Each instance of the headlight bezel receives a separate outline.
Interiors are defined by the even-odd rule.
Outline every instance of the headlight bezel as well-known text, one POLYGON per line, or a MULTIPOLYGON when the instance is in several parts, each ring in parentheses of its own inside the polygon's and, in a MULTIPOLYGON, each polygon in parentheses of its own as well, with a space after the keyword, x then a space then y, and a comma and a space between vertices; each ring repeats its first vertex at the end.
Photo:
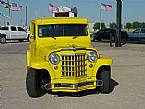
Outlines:
POLYGON ((52 54, 50 54, 48 58, 50 59, 48 60, 52 63, 51 64, 55 65, 59 64, 60 60, 60 56, 58 54, 54 53, 52 54))
POLYGON ((89 52, 87 57, 89 62, 93 63, 94 62, 98 59, 98 56, 96 52, 89 52), (94 59, 93 60, 93 58, 94 58, 94 59))

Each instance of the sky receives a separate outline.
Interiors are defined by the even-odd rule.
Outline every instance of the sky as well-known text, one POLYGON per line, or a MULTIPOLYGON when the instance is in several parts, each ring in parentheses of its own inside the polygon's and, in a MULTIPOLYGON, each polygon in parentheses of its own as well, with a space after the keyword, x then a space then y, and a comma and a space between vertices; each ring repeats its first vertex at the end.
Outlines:
MULTIPOLYGON (((25 11, 26 5, 28 8, 28 24, 32 19, 45 16, 52 16, 52 14, 48 9, 48 7, 49 3, 50 3, 57 6, 64 6, 73 7, 77 7, 78 11, 78 16, 81 17, 88 18, 90 23, 100 22, 100 19, 103 23, 104 21, 106 25, 109 25, 109 23, 116 22, 116 0, 9 0, 11 4, 12 3, 17 3, 21 5, 22 5, 22 11, 20 12, 12 12, 12 24, 17 25, 24 25, 25 23, 25 11), (100 16, 100 9, 101 3, 112 5, 112 11, 101 11, 101 19, 100 16)), ((145 7, 145 0, 122 0, 122 23, 124 24, 128 22, 132 22, 136 21, 145 22, 145 13, 144 15, 145 7)), ((0 12, 4 13, 7 17, 8 14, 8 11, 6 10, 2 4, 0 4, 0 12)), ((1 26, 4 22, 5 23, 4 17, 0 16, 0 24, 1 26)), ((6 1, 8 0, 4 0, 2 1, 6 1)))

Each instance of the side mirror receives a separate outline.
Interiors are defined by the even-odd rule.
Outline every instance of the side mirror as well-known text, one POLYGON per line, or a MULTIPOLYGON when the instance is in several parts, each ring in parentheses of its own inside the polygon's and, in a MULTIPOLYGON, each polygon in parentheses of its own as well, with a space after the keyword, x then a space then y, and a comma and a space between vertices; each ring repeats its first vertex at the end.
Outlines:
POLYGON ((31 38, 35 37, 31 34, 28 36, 31 38))
POLYGON ((30 39, 35 39, 34 35, 31 34, 29 35, 30 39))

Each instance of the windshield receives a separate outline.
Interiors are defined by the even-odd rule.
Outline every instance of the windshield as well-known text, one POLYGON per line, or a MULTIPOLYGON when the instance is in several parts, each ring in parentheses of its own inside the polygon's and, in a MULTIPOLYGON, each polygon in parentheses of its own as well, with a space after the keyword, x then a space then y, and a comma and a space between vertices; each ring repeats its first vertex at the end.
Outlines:
POLYGON ((88 34, 87 24, 51 24, 49 25, 38 25, 38 33, 39 37, 45 37, 60 36, 87 36, 88 34))

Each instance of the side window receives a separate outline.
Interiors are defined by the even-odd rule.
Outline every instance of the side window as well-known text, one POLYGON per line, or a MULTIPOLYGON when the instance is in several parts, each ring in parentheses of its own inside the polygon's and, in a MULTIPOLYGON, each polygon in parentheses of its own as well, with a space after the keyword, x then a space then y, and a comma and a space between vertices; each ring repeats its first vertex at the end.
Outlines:
POLYGON ((18 26, 18 31, 25 31, 23 28, 19 27, 18 26))
POLYGON ((145 33, 145 29, 143 29, 142 28, 141 33, 145 33))
POLYGON ((112 30, 110 31, 112 34, 116 34, 116 30, 112 30))
POLYGON ((133 33, 139 33, 140 31, 140 29, 136 29, 138 30, 133 31, 133 33))
POLYGON ((0 30, 8 30, 8 27, 1 27, 0 30))
POLYGON ((104 32, 106 35, 109 31, 110 30, 105 30, 104 32))
POLYGON ((104 30, 100 30, 99 33, 101 34, 105 32, 104 30))
POLYGON ((112 31, 108 29, 107 31, 106 29, 106 33, 110 33, 112 31))
POLYGON ((17 28, 12 26, 11 29, 11 31, 18 31, 15 29, 17 28))

